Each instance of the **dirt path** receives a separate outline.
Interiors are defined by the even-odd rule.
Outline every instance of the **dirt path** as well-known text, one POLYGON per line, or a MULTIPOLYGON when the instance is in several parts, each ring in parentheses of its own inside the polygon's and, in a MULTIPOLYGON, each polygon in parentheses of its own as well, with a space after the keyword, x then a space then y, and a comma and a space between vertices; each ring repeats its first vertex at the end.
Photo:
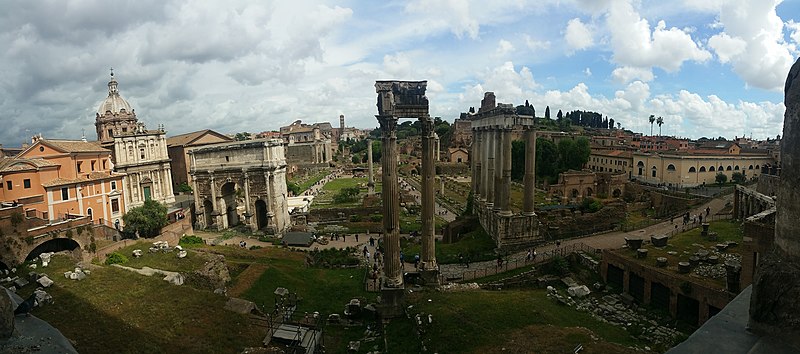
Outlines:
POLYGON ((254 284, 262 274, 265 271, 270 267, 268 265, 259 263, 252 263, 236 277, 236 283, 228 290, 229 296, 238 297, 254 285, 254 284))

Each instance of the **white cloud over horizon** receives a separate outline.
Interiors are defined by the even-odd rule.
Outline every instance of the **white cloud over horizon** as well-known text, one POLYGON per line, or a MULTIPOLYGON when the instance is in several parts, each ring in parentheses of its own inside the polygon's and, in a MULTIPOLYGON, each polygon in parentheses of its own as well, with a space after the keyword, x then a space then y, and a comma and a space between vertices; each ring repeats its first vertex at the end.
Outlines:
POLYGON ((548 104, 553 111, 595 110, 636 131, 650 132, 646 117, 653 114, 665 117, 664 133, 691 137, 749 135, 769 138, 781 133, 783 109, 781 89, 790 65, 798 54, 799 19, 788 16, 795 5, 772 0, 761 2, 738 0, 715 1, 678 8, 675 14, 655 17, 648 1, 475 1, 446 0, 374 3, 370 2, 297 0, 290 3, 246 1, 194 3, 178 1, 115 2, 117 10, 108 13, 101 2, 67 2, 63 3, 9 2, 0 17, 0 44, 7 49, 0 53, 0 120, 7 128, 0 132, 0 143, 16 146, 38 132, 52 138, 79 138, 84 130, 93 138, 95 109, 106 95, 109 66, 114 66, 121 94, 133 105, 141 121, 153 127, 164 123, 170 135, 209 128, 225 133, 272 130, 298 119, 310 122, 335 120, 344 113, 349 126, 376 127, 374 80, 395 79, 427 80, 432 113, 450 121, 471 106, 478 106, 485 90, 495 92, 500 102, 521 104, 528 99, 541 113, 548 104))

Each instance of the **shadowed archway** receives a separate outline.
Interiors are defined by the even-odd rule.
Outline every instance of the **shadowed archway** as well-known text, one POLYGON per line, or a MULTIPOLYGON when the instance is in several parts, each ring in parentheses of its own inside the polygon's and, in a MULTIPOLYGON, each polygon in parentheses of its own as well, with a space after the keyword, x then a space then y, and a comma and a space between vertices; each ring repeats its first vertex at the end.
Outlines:
POLYGON ((56 238, 44 242, 36 247, 30 252, 28 254, 25 259, 27 261, 37 257, 41 254, 47 252, 75 251, 76 250, 80 251, 81 249, 79 243, 72 239, 66 238, 56 238))

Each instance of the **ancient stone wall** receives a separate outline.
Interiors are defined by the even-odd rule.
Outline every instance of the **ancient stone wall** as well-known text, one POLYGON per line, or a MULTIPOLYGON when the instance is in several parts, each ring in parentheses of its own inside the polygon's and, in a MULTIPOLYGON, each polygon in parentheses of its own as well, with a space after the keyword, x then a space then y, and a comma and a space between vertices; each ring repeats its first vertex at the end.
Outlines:
POLYGON ((350 215, 358 215, 368 220, 370 215, 380 215, 382 210, 380 206, 375 206, 373 207, 369 207, 349 208, 345 209, 341 208, 335 208, 313 209, 309 212, 307 220, 310 222, 329 221, 338 219, 343 220, 349 220, 350 215))
POLYGON ((765 174, 761 174, 758 179, 756 187, 756 191, 762 194, 769 196, 773 196, 777 195, 778 191, 778 186, 780 179, 780 177, 776 175, 765 174))

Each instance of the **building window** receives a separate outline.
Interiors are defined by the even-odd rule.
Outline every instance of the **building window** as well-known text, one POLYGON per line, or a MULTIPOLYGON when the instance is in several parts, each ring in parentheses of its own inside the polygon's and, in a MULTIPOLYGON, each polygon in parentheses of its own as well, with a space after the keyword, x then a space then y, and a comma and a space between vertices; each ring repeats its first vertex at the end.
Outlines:
POLYGON ((116 185, 116 181, 112 181, 110 182, 111 190, 115 190, 117 189, 116 185))
POLYGON ((7 191, 8 189, 9 191, 13 189, 13 186, 12 181, 7 181, 6 183, 7 187, 7 191))
POLYGON ((739 170, 740 170, 739 166, 737 164, 734 168, 734 170, 738 171, 739 170))
POLYGON ((701 166, 699 170, 699 172, 706 172, 706 170, 705 166, 701 166))
POLYGON ((91 161, 91 171, 95 171, 95 161, 91 161))
POLYGON ((61 189, 61 192, 62 200, 68 200, 69 198, 69 188, 67 187, 65 187, 61 189))
POLYGON ((80 162, 77 162, 77 173, 81 173, 82 171, 82 162, 78 161, 80 162))
POLYGON ((710 166, 710 167, 708 171, 710 172, 714 172, 715 170, 715 166, 710 166))
POLYGON ((225 156, 226 163, 227 162, 231 161, 230 160, 230 157, 229 156, 225 156))
POLYGON ((23 183, 23 187, 26 189, 32 188, 31 187, 31 183, 30 179, 24 179, 23 183))
POLYGON ((111 205, 112 213, 117 214, 118 214, 120 210, 119 206, 119 202, 118 198, 115 198, 111 199, 111 205))
POLYGON ((145 150, 144 148, 140 148, 140 157, 141 159, 145 159, 145 150))
POLYGON ((107 167, 106 163, 106 159, 102 159, 102 168, 104 171, 107 167))
POLYGON ((125 127, 123 127, 122 130, 123 133, 126 133, 127 132, 127 128, 125 127))
POLYGON ((109 138, 113 137, 113 133, 112 129, 108 129, 108 136, 109 138))
POLYGON ((676 169, 674 165, 673 164, 669 164, 667 168, 668 171, 675 171, 676 169))
POLYGON ((654 165, 651 170, 651 173, 652 177, 656 177, 657 171, 656 167, 654 165))
POLYGON ((692 173, 696 172, 696 170, 694 166, 693 166, 689 168, 688 172, 692 173))
POLYGON ((727 171, 731 171, 732 169, 731 165, 727 166, 727 171))

